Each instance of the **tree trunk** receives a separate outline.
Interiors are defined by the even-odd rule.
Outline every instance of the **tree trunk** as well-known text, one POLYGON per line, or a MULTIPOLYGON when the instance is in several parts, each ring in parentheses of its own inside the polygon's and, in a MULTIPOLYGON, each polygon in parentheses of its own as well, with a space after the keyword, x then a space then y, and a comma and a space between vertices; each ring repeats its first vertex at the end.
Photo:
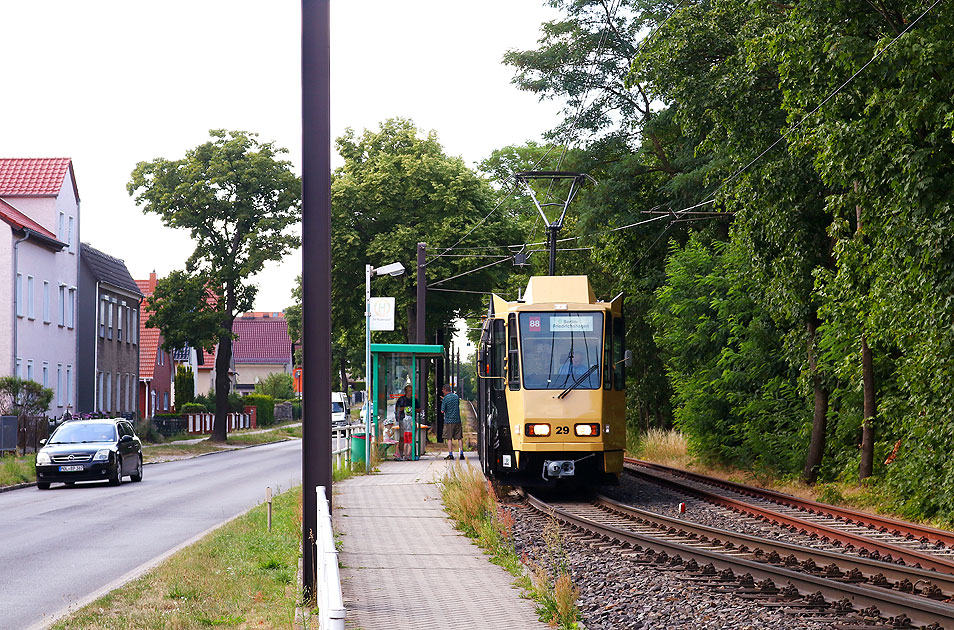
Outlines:
POLYGON ((875 435, 874 422, 877 411, 876 404, 873 362, 873 355, 867 343, 866 337, 862 334, 862 351, 863 385, 864 395, 861 455, 859 470, 859 479, 864 479, 872 475, 873 468, 874 433, 875 435))
POLYGON ((234 287, 230 282, 225 285, 225 307, 223 325, 224 332, 220 335, 216 357, 216 375, 215 384, 216 408, 211 441, 216 442, 225 442, 227 438, 227 415, 229 411, 229 405, 228 398, 231 386, 232 333, 236 303, 234 287))
POLYGON ((814 403, 813 422, 809 447, 803 471, 803 480, 810 485, 815 483, 824 454, 827 425, 827 411, 829 394, 822 381, 818 368, 815 344, 818 325, 817 314, 812 313, 808 322, 808 353, 810 377, 814 392, 814 403))
POLYGON ((231 318, 228 323, 229 334, 220 335, 215 365, 216 376, 215 381, 215 388, 216 408, 211 438, 212 442, 225 442, 227 438, 227 415, 229 411, 229 403, 228 398, 230 391, 230 370, 232 354, 231 318))

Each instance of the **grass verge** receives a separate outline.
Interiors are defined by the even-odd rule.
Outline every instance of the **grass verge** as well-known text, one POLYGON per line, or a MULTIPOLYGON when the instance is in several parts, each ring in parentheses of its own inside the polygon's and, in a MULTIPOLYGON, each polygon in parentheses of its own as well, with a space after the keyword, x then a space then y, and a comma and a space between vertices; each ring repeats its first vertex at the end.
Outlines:
POLYGON ((145 463, 151 463, 181 459, 224 450, 232 450, 236 448, 274 442, 294 438, 300 438, 302 434, 301 426, 295 427, 282 427, 259 433, 230 433, 225 444, 211 442, 207 439, 202 441, 190 444, 168 444, 144 445, 143 450, 144 459, 145 463))
POLYGON ((20 484, 35 481, 35 453, 22 456, 8 455, 0 458, 0 487, 20 484))
POLYGON ((189 630, 214 627, 231 628, 289 628, 293 626, 299 593, 296 577, 300 549, 301 527, 301 488, 297 487, 273 498, 273 529, 267 532, 265 506, 261 505, 214 532, 196 544, 182 550, 145 575, 104 596, 53 625, 55 630, 103 630, 120 628, 189 630))
POLYGON ((445 508, 458 529, 471 538, 491 556, 491 562, 504 568, 516 578, 516 582, 537 605, 537 612, 541 620, 562 630, 578 629, 579 612, 576 603, 580 592, 573 585, 562 551, 562 537, 555 521, 548 525, 545 540, 549 557, 546 566, 530 562, 526 571, 514 548, 512 539, 513 519, 510 514, 498 506, 492 487, 476 466, 454 465, 441 481, 441 493, 445 508))

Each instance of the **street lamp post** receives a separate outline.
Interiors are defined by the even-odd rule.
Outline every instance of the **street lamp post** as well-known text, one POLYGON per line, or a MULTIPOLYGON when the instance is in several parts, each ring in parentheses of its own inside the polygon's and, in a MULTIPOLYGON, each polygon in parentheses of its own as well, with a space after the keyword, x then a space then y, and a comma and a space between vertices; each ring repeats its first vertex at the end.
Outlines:
POLYGON ((370 341, 370 290, 371 278, 376 276, 387 275, 396 277, 402 275, 406 270, 400 262, 396 262, 376 268, 367 263, 366 268, 366 290, 365 295, 366 307, 365 311, 366 321, 366 370, 365 393, 367 408, 365 416, 365 465, 365 473, 369 475, 371 468, 371 435, 373 423, 373 407, 371 399, 371 364, 370 341))

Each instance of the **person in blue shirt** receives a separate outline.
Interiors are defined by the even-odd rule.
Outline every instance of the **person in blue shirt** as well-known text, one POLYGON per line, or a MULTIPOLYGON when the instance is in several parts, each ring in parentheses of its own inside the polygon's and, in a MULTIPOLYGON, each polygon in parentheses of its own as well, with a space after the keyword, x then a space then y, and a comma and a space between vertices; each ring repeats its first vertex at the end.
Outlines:
POLYGON ((442 390, 444 394, 442 398, 441 407, 444 417, 443 433, 446 440, 449 452, 445 459, 451 460, 455 459, 453 453, 453 439, 458 440, 460 451, 460 460, 464 459, 462 443, 462 426, 460 414, 460 398, 454 393, 453 393, 449 384, 444 384, 442 390))

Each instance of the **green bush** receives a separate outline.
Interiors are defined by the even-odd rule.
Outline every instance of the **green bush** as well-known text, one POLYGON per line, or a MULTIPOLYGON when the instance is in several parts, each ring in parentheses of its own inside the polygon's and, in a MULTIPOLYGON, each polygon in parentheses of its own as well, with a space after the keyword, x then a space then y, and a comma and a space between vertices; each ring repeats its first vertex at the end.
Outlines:
POLYGON ((195 400, 194 381, 194 376, 191 367, 181 365, 176 368, 176 372, 174 378, 174 388, 175 398, 177 405, 182 406, 186 404, 191 403, 195 400))
POLYGON ((207 409, 206 405, 198 402, 192 402, 184 404, 180 407, 180 413, 206 413, 207 409))
POLYGON ((270 426, 274 424, 274 399, 270 396, 251 394, 246 396, 242 399, 245 405, 250 406, 255 406, 257 410, 257 424, 260 426, 270 426))

